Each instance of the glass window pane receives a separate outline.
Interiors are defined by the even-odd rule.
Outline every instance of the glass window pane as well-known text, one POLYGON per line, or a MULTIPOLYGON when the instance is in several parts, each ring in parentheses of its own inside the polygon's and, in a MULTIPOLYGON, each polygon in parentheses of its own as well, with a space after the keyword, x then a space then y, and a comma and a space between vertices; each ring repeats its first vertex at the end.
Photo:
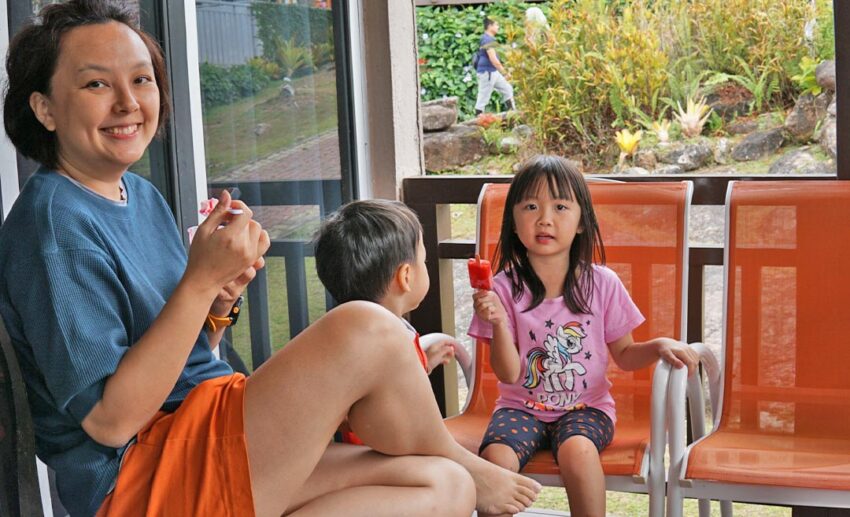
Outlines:
POLYGON ((251 323, 269 327, 261 329, 240 325, 233 329, 234 347, 245 362, 250 362, 252 333, 256 342, 265 334, 276 350, 327 309, 325 293, 316 275, 309 242, 323 215, 338 207, 343 197, 337 110, 337 72, 334 61, 333 13, 329 2, 264 2, 197 0, 196 5, 207 176, 211 195, 223 188, 235 188, 236 194, 254 209, 256 219, 269 231, 273 244, 266 263, 266 281, 254 284, 242 318, 246 323, 258 303, 270 320, 251 323))

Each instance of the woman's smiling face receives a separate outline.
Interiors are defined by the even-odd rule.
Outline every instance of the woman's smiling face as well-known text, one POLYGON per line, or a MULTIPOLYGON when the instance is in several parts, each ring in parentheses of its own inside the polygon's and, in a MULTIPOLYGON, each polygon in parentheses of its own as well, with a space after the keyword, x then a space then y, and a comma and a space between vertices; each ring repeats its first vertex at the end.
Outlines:
POLYGON ((49 96, 36 92, 30 97, 30 103, 37 117, 45 127, 57 135, 60 169, 84 171, 89 175, 103 177, 122 173, 133 163, 139 160, 157 131, 160 103, 160 98, 150 54, 142 39, 129 27, 117 21, 74 28, 63 35, 55 71, 51 79, 49 96))

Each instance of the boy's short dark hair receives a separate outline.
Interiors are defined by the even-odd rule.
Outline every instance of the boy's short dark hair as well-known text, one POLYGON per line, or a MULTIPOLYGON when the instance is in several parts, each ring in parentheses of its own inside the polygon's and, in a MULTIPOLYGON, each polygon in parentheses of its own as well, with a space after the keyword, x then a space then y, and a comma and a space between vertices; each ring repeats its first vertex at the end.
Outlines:
POLYGON ((384 200, 362 200, 346 204, 327 218, 314 237, 316 266, 318 275, 323 284, 338 303, 359 300, 379 302, 386 293, 394 274, 402 264, 415 262, 418 243, 422 232, 421 225, 415 213, 401 202, 384 200))
POLYGON ((486 31, 490 26, 496 23, 497 22, 493 19, 489 17, 485 17, 483 21, 484 30, 486 31))
POLYGON ((150 53, 157 87, 160 95, 159 121, 157 131, 161 133, 170 113, 169 86, 165 62, 161 48, 152 37, 140 29, 133 12, 116 0, 73 0, 68 2, 48 5, 41 10, 38 17, 30 19, 25 26, 10 42, 6 63, 7 77, 3 114, 6 133, 19 152, 53 170, 58 167, 58 140, 55 133, 47 130, 36 117, 29 104, 29 99, 34 91, 50 96, 51 82, 60 53, 62 36, 78 27, 116 22, 124 24, 138 34, 150 53))

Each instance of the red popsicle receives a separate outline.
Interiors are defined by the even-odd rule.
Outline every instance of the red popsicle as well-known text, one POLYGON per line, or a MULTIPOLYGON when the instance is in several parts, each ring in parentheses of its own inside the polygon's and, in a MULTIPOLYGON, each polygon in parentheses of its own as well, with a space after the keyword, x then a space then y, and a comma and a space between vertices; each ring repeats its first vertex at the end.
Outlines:
POLYGON ((470 280, 470 284, 474 289, 492 290, 492 272, 490 262, 484 259, 480 259, 479 255, 474 256, 476 257, 468 259, 468 269, 470 280))

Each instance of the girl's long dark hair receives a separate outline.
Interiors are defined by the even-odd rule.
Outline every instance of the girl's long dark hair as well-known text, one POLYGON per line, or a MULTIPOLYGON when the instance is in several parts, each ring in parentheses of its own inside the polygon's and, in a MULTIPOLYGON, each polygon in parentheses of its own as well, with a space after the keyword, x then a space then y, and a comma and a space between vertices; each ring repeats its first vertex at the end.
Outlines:
POLYGON ((530 292, 532 299, 527 311, 536 307, 545 299, 545 287, 529 262, 526 248, 516 234, 513 210, 516 205, 537 192, 545 181, 553 198, 573 200, 580 206, 581 214, 579 225, 583 232, 576 234, 569 251, 569 262, 563 289, 564 303, 574 314, 592 314, 590 309, 593 293, 593 271, 594 253, 599 264, 605 264, 604 247, 587 185, 581 173, 564 158, 548 155, 538 155, 524 162, 513 180, 507 195, 498 245, 498 271, 504 271, 511 281, 513 298, 518 301, 526 287, 530 292))

